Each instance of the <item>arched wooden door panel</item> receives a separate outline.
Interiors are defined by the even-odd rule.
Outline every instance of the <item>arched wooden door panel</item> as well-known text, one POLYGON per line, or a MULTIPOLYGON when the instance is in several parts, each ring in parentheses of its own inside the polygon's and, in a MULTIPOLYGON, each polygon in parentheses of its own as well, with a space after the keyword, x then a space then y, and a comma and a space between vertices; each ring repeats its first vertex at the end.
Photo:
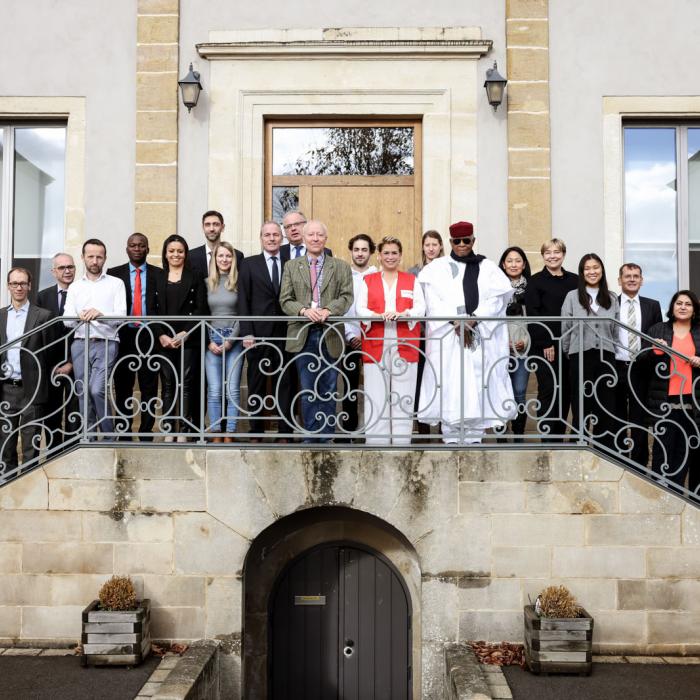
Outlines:
POLYGON ((398 574, 383 557, 352 545, 323 545, 302 555, 283 571, 272 595, 270 607, 270 697, 274 700, 405 700, 411 697, 410 609, 406 590, 398 574))

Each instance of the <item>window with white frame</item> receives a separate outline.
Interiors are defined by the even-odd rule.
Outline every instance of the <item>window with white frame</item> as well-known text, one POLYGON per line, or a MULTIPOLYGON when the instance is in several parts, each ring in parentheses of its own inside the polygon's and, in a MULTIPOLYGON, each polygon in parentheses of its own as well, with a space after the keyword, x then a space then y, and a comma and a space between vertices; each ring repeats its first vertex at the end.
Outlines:
POLYGON ((642 294, 658 299, 665 310, 672 295, 678 289, 688 288, 700 294, 700 123, 659 122, 655 123, 630 122, 623 125, 624 165, 624 261, 637 263, 642 266, 645 282, 642 294))
POLYGON ((29 268, 34 276, 33 293, 53 282, 50 271, 52 256, 64 248, 65 207, 65 174, 66 124, 28 122, 24 123, 0 123, 0 256, 1 278, 4 282, 8 270, 15 265, 29 268))

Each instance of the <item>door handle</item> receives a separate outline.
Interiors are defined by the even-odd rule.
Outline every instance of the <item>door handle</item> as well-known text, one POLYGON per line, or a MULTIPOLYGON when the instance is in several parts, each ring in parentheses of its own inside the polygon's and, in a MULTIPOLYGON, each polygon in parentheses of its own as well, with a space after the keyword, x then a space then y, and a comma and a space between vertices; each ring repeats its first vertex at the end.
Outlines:
POLYGON ((345 639, 345 645, 343 651, 346 658, 350 658, 354 652, 354 640, 347 638, 349 639, 345 639))

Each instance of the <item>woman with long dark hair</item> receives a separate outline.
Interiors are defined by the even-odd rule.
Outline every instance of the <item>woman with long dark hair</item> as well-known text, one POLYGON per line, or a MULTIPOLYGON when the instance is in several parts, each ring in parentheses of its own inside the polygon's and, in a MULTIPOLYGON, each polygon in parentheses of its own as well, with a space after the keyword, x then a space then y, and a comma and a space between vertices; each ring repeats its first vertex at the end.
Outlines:
MULTIPOLYGON (((159 338, 162 358, 161 371, 163 414, 178 415, 178 398, 179 402, 179 418, 163 418, 163 424, 172 432, 191 433, 194 425, 191 407, 191 400, 194 380, 193 369, 199 367, 196 355, 199 348, 199 333, 192 331, 194 324, 183 321, 161 322, 159 338)), ((209 313, 204 282, 193 273, 187 261, 189 250, 187 243, 181 235, 173 234, 164 241, 162 252, 162 264, 167 279, 165 301, 161 306, 161 315, 201 317, 209 313)), ((166 435, 165 442, 174 442, 174 435, 166 435)), ((186 436, 177 436, 177 442, 187 442, 186 436)))
POLYGON ((695 491, 700 483, 700 432, 700 308, 700 303, 695 293, 689 290, 680 290, 673 295, 669 307, 666 322, 659 323, 650 328, 648 334, 660 343, 689 358, 685 360, 655 347, 650 355, 653 362, 648 399, 649 416, 655 433, 652 455, 652 469, 667 479, 683 488, 688 475, 688 490, 695 491))
MULTIPOLYGON (((508 325, 510 351, 509 370, 514 396, 518 409, 518 414, 511 422, 511 430, 514 435, 523 435, 527 418, 525 407, 526 394, 530 373, 527 367, 527 357, 530 347, 530 338, 526 323, 510 321, 508 325)), ((506 317, 526 317, 525 297, 527 284, 531 276, 531 269, 525 252, 519 246, 511 246, 505 250, 500 259, 499 265, 508 278, 514 290, 514 294, 506 309, 506 317)), ((521 437, 515 440, 522 441, 521 437)))
POLYGON ((570 361, 572 404, 574 431, 582 430, 585 434, 609 448, 613 448, 616 422, 610 412, 615 405, 615 351, 616 335, 614 319, 618 317, 619 307, 617 296, 609 292, 604 265, 600 257, 593 252, 581 257, 578 270, 578 288, 567 293, 562 308, 561 317, 582 318, 587 322, 562 321, 562 347, 570 361), (583 397, 583 416, 580 412, 581 397, 583 397))

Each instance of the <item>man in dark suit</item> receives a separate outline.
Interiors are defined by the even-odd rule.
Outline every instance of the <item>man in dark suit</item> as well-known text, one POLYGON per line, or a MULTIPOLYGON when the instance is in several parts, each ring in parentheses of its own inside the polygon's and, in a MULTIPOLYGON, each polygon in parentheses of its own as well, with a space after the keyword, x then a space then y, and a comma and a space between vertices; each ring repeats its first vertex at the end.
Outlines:
MULTIPOLYGON (((119 331, 119 348, 114 380, 117 415, 122 416, 116 423, 115 430, 131 434, 134 415, 140 415, 140 433, 153 433, 156 408, 155 403, 158 393, 158 371, 152 359, 158 346, 155 326, 132 324, 124 324, 119 331), (130 404, 137 374, 141 398, 140 405, 136 407, 130 404)), ((149 251, 149 242, 145 235, 137 232, 128 237, 126 249, 128 263, 108 269, 107 274, 122 280, 125 288, 127 316, 152 316, 160 315, 165 296, 165 276, 163 270, 146 262, 149 251)), ((141 441, 152 441, 152 436, 141 436, 141 441)))
MULTIPOLYGON (((242 321, 240 331, 247 354, 248 413, 251 433, 261 433, 263 429, 263 408, 268 397, 276 397, 277 401, 274 411, 278 416, 278 431, 280 435, 294 431, 290 418, 291 390, 296 371, 292 358, 285 350, 287 322, 272 320, 242 321), (288 370, 283 373, 282 368, 288 365, 288 370), (269 391, 267 379, 271 379, 269 391)), ((283 316, 279 296, 284 260, 279 253, 282 236, 281 227, 276 222, 266 221, 261 228, 260 237, 263 253, 245 259, 238 278, 238 307, 240 316, 283 316)), ((278 442, 289 442, 286 437, 278 437, 278 442)), ((260 437, 251 437, 251 442, 258 442, 260 437)))
MULTIPOLYGON (((16 468, 19 464, 17 448, 18 438, 21 433, 23 466, 39 457, 38 443, 41 427, 40 420, 45 413, 48 396, 48 367, 45 353, 41 352, 52 340, 50 331, 46 329, 33 333, 20 342, 12 345, 0 359, 0 402, 2 419, 0 423, 0 451, 4 469, 16 468)), ((16 266, 9 271, 7 281, 12 304, 0 310, 0 345, 6 345, 48 322, 51 318, 51 312, 30 303, 28 297, 31 290, 31 271, 16 266)))
MULTIPOLYGON (((283 219, 283 224, 284 230, 288 243, 281 246, 280 253, 285 260, 294 259, 298 257, 302 257, 306 255, 306 249, 303 238, 303 227, 307 223, 305 215, 300 210, 293 210, 285 213, 283 219)), ((333 256, 332 252, 327 246, 324 250, 324 255, 333 256)))
MULTIPOLYGON (((44 423, 48 447, 53 448, 62 444, 80 429, 78 396, 74 389, 70 347, 71 334, 60 323, 53 326, 53 339, 47 358, 48 364, 52 377, 48 384, 48 410, 44 423)), ((38 292, 36 305, 49 311, 52 318, 62 317, 68 290, 75 278, 76 266, 72 256, 61 252, 53 256, 51 272, 57 283, 38 292)))
MULTIPOLYGON (((204 213, 202 217, 202 227, 206 240, 205 244, 189 250, 188 262, 190 267, 199 277, 206 278, 209 274, 209 266, 212 253, 220 241, 225 227, 223 216, 219 211, 211 210, 204 213)), ((236 265, 239 270, 245 255, 242 252, 234 248, 236 256, 236 265)))
MULTIPOLYGON (((616 392, 617 416, 625 422, 641 426, 645 426, 645 408, 650 379, 649 369, 643 355, 634 360, 643 344, 640 336, 621 327, 618 335, 619 344, 616 350, 616 365, 618 380, 616 392)), ((639 295, 643 281, 642 268, 634 263, 625 263, 620 267, 618 282, 623 294, 619 295, 620 307, 620 321, 641 333, 647 333, 652 326, 663 321, 659 301, 639 295)), ((648 432, 641 428, 630 428, 631 450, 624 445, 619 445, 625 455, 641 466, 646 466, 649 458, 648 439, 648 432)))

